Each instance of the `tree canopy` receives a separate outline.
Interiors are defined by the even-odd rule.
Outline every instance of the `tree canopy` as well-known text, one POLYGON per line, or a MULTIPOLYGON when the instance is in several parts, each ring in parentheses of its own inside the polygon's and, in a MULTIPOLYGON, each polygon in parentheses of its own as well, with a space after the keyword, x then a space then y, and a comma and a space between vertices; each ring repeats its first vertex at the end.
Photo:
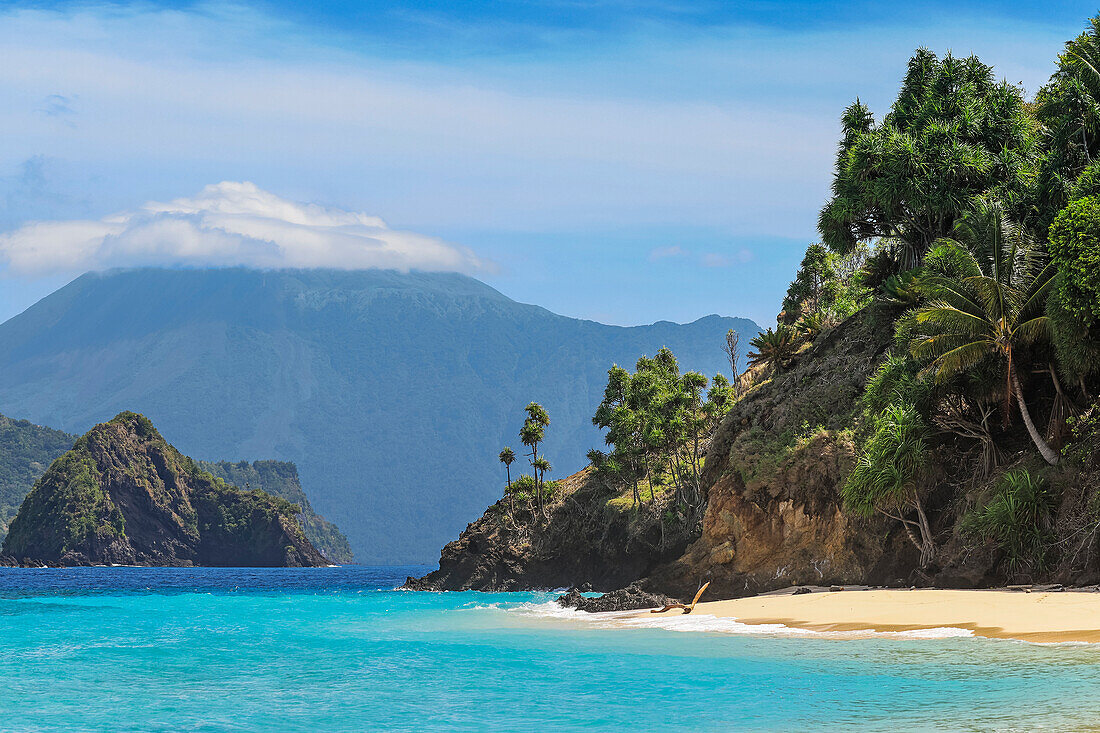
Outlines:
POLYGON ((593 424, 605 430, 605 442, 611 449, 608 453, 594 450, 589 453, 590 462, 605 476, 630 485, 635 505, 643 501, 641 482, 648 482, 648 501, 656 500, 656 486, 672 486, 676 504, 688 515, 700 508, 704 499, 699 481, 702 464, 702 441, 731 403, 731 385, 724 377, 716 376, 707 392, 708 378, 696 372, 680 373, 676 357, 664 347, 652 358, 642 356, 637 362, 633 374, 616 365, 609 370, 604 396, 593 418, 593 424))
POLYGON ((941 59, 923 47, 912 56, 905 79, 890 112, 878 124, 867 107, 858 100, 842 115, 842 130, 831 196, 819 215, 819 230, 825 244, 838 253, 848 253, 861 241, 883 238, 891 240, 904 270, 917 264, 936 239, 949 235, 975 195, 992 193, 1013 208, 1022 206, 1037 164, 1039 128, 1018 87, 996 81, 992 69, 975 57, 957 58, 948 54, 941 59))

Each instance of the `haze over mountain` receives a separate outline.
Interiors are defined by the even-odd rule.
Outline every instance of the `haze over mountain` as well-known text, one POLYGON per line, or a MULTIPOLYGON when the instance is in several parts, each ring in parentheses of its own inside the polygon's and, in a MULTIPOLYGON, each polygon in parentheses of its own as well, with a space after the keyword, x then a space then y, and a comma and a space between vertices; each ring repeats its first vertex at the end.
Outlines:
POLYGON ((477 280, 461 275, 373 270, 138 269, 86 274, 0 326, 0 411, 77 434, 125 409, 144 413, 181 452, 206 460, 269 458, 294 461, 316 510, 341 526, 360 562, 426 561, 503 490, 503 473, 495 455, 506 444, 518 449, 523 405, 539 400, 552 416, 545 449, 558 477, 582 467, 586 450, 603 442, 590 421, 613 362, 632 368, 637 357, 668 345, 686 369, 729 372, 721 346, 728 328, 741 332, 743 343, 760 328, 750 320, 709 316, 685 325, 662 322, 647 326, 619 327, 560 316, 536 306, 517 303, 477 280))

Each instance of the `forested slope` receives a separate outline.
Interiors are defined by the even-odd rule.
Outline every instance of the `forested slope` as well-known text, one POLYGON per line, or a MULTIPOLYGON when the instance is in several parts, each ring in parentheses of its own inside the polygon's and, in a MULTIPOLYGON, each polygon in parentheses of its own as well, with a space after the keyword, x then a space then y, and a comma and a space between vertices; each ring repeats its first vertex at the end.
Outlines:
MULTIPOLYGON (((711 594, 733 597, 794 584, 859 583, 979 587, 1008 583, 1052 582, 1083 585, 1100 583, 1100 491, 1097 480, 1100 434, 1100 242, 1100 81, 1100 21, 1099 17, 1067 45, 1049 82, 1030 99, 977 58, 915 52, 892 108, 878 119, 859 101, 844 111, 831 195, 819 214, 820 242, 809 245, 773 326, 751 340, 750 369, 739 377, 716 430, 705 430, 705 465, 700 483, 702 522, 682 557, 649 571, 643 582, 652 589, 685 596, 708 580, 711 594)), ((654 478, 653 466, 645 462, 627 480, 654 478)), ((637 455, 650 456, 644 440, 637 455)))

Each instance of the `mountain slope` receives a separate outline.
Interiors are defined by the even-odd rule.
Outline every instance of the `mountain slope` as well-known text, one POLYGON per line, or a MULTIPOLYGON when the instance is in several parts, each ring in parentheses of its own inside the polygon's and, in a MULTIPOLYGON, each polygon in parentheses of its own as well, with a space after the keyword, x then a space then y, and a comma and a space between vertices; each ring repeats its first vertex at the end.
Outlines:
MULTIPOLYGON (((34 484, 52 463, 72 447, 78 436, 50 428, 0 415, 0 543, 4 539, 11 521, 34 484)), ((231 463, 225 460, 216 463, 200 462, 201 469, 238 487, 257 489, 301 506, 303 529, 308 539, 334 563, 351 563, 353 558, 347 539, 336 526, 314 511, 299 481, 297 469, 293 463, 267 460, 231 463)))
POLYGON ((427 560, 500 494, 504 477, 495 456, 503 445, 517 447, 522 407, 532 399, 545 405, 551 417, 545 449, 559 477, 581 468, 587 449, 602 442, 590 422, 612 362, 632 366, 638 356, 668 345, 686 368, 711 374, 723 368, 722 340, 727 329, 736 328, 746 340, 759 329, 751 321, 711 316, 684 326, 665 322, 627 329, 559 316, 541 308, 517 303, 480 282, 460 275, 363 271, 259 271, 243 269, 179 270, 145 269, 84 275, 0 326, 0 410, 78 433, 126 408, 146 413, 189 455, 209 460, 250 458, 259 455, 296 462, 315 509, 342 527, 360 562, 427 560))
POLYGON ((347 539, 336 526, 314 511, 300 483, 296 466, 289 462, 265 460, 252 462, 242 461, 234 463, 226 461, 213 462, 200 461, 199 466, 212 475, 242 489, 256 489, 298 505, 302 510, 300 517, 304 533, 313 545, 333 563, 347 564, 353 562, 353 556, 347 539))
POLYGON ((127 564, 162 566, 320 566, 329 562, 307 541, 296 518, 297 506, 259 491, 241 491, 212 476, 165 441, 146 417, 126 411, 81 436, 70 450, 53 463, 34 486, 12 522, 2 552, 20 561, 66 565, 127 564))
POLYGON ((26 420, 16 420, 0 414, 0 542, 6 534, 10 522, 14 517, 27 493, 36 481, 53 461, 71 448, 78 436, 34 424, 26 420))

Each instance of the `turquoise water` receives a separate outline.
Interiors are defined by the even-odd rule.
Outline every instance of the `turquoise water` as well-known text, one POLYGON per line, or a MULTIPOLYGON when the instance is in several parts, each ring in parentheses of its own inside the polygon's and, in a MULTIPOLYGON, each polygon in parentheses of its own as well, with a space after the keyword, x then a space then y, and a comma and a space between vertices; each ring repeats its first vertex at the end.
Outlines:
POLYGON ((1100 647, 1089 645, 1040 645, 959 637, 934 639, 805 637, 614 627, 553 610, 549 594, 412 593, 390 590, 420 568, 343 568, 280 570, 97 568, 57 570, 0 569, 0 730, 284 731, 423 730, 670 730, 1083 730, 1100 715, 1100 647))

